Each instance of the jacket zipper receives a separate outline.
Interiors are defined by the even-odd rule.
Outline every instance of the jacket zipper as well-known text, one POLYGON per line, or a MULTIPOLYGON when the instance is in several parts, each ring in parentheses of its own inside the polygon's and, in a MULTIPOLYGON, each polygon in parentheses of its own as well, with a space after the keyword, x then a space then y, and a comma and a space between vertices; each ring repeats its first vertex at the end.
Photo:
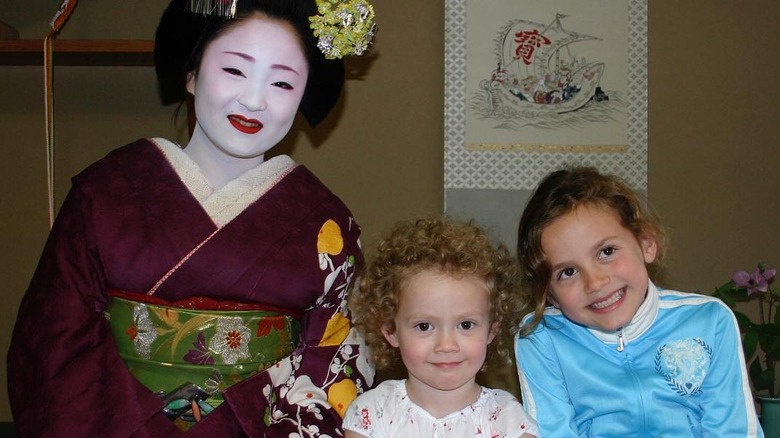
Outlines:
POLYGON ((624 349, 623 329, 622 327, 618 329, 618 344, 617 351, 621 353, 624 349))

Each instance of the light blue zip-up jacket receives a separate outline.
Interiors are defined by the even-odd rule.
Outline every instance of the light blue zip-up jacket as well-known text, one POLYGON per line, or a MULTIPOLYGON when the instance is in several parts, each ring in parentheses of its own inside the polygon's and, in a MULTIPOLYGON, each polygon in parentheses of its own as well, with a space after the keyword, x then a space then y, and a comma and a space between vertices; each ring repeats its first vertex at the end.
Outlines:
MULTIPOLYGON (((737 322, 729 308, 719 300, 708 296, 658 289, 651 281, 647 296, 629 325, 616 332, 604 332, 584 327, 567 319, 558 309, 548 308, 541 323, 529 336, 516 339, 515 350, 524 406, 529 415, 538 421, 540 437, 719 437, 763 437, 749 385, 737 322)), ((532 316, 526 315, 524 323, 532 316)))

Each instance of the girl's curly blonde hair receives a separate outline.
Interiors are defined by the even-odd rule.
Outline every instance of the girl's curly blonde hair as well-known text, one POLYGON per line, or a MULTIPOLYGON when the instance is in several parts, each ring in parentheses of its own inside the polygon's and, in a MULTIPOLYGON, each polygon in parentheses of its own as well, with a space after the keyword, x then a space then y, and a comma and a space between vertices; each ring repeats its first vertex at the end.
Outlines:
POLYGON ((519 276, 515 262, 509 252, 503 245, 494 246, 485 232, 471 222, 465 223, 446 218, 427 218, 398 223, 385 238, 379 242, 376 251, 361 280, 359 289, 351 295, 349 303, 356 328, 363 334, 377 369, 384 369, 401 363, 399 351, 387 342, 382 333, 383 326, 394 330, 394 319, 398 311, 400 291, 414 275, 427 270, 434 270, 457 278, 474 277, 483 280, 489 293, 491 317, 491 324, 498 321, 500 328, 497 335, 488 348, 488 361, 493 357, 508 359, 514 330, 503 329, 517 327, 523 304, 518 290, 519 276))

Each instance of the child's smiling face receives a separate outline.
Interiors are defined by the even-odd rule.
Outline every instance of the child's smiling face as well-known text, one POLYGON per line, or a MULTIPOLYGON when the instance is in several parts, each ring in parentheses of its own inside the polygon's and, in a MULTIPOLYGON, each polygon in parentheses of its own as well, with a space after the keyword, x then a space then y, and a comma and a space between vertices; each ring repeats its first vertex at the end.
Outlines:
POLYGON ((639 239, 622 224, 619 215, 607 207, 588 204, 578 207, 550 223, 542 232, 541 244, 552 272, 549 284, 551 301, 571 320, 582 325, 607 331, 614 331, 628 324, 635 314, 645 298, 649 280, 646 265, 655 259, 657 245, 652 239, 639 239))
MULTIPOLYGON (((394 319, 395 331, 383 330, 386 338, 391 345, 399 349, 409 376, 407 388, 414 401, 419 403, 420 395, 424 394, 426 398, 444 394, 450 400, 461 398, 466 406, 475 400, 468 400, 475 395, 475 376, 484 363, 488 345, 495 336, 496 329, 491 322, 489 293, 484 281, 474 277, 457 278, 434 270, 425 270, 411 277, 401 288, 398 311, 394 319)), ((426 410, 431 407, 423 406, 426 410)))

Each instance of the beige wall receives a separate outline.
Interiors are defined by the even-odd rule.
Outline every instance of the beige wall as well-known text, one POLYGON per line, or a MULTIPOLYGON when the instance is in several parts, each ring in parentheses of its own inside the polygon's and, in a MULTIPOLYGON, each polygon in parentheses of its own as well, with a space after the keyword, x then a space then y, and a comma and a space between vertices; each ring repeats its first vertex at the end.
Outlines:
MULTIPOLYGON (((670 228, 672 245, 665 284, 681 289, 709 291, 738 268, 750 268, 758 259, 780 266, 778 170, 780 159, 777 124, 780 95, 777 85, 780 4, 773 0, 731 2, 712 0, 653 0, 649 10, 649 198, 670 228)), ((322 132, 305 130, 281 148, 309 167, 351 207, 363 227, 367 248, 395 221, 441 211, 443 203, 443 0, 373 0, 380 23, 371 61, 349 62, 357 71, 351 75, 342 104, 322 132)), ((0 302, 0 351, 6 352, 16 311, 47 234, 42 75, 41 67, 0 67, 0 145, 7 155, 0 162, 4 201, 0 209, 0 278, 4 278, 4 297, 0 302)), ((142 136, 181 137, 182 129, 172 124, 172 108, 158 105, 152 67, 57 67, 56 74, 57 197, 60 202, 68 188, 68 178, 109 150, 142 136)), ((151 38, 165 0, 101 1, 82 0, 60 38, 151 38)), ((14 25, 25 39, 43 37, 59 1, 0 0, 0 18, 14 25)), ((5 361, 0 364, 0 422, 11 419, 5 389, 5 361)))
POLYGON ((670 229, 672 248, 669 261, 668 284, 678 288, 710 291, 718 284, 726 281, 733 270, 751 268, 761 259, 776 267, 780 264, 780 167, 780 128, 780 90, 777 85, 777 73, 780 66, 777 50, 780 45, 780 3, 769 0, 755 0, 736 2, 708 0, 682 1, 651 1, 649 16, 649 196, 670 229))

